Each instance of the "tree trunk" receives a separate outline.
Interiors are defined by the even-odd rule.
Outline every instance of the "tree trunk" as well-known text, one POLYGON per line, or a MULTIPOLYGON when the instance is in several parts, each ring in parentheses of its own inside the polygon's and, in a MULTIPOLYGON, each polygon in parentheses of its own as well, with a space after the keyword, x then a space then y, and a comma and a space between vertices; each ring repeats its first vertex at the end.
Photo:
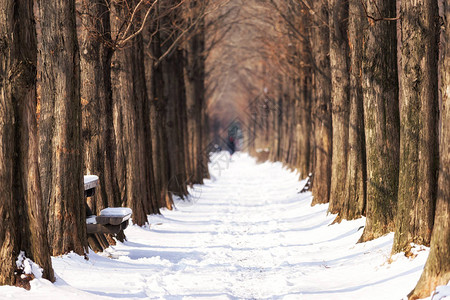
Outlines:
POLYGON ((112 105, 111 78, 111 64, 112 50, 106 43, 111 42, 109 10, 104 0, 83 0, 80 6, 82 13, 80 36, 81 46, 80 64, 81 68, 81 91, 84 158, 84 169, 86 174, 93 174, 99 176, 99 184, 95 198, 95 202, 91 206, 92 211, 98 213, 102 208, 120 206, 120 193, 115 166, 116 156, 115 148, 116 144, 114 133, 112 105))
POLYGON ((313 112, 315 141, 314 158, 314 169, 313 173, 314 177, 313 190, 312 190, 314 197, 312 204, 325 203, 329 202, 331 179, 332 138, 331 99, 331 77, 330 62, 328 54, 329 50, 328 8, 326 0, 312 1, 314 13, 311 31, 311 51, 313 55, 314 75, 314 103, 313 112))
POLYGON ((202 131, 202 136, 201 147, 202 151, 200 154, 199 162, 199 166, 201 169, 203 179, 209 179, 210 177, 208 166, 209 160, 209 152, 205 153, 208 146, 210 142, 209 131, 210 133, 209 119, 206 106, 206 99, 205 101, 206 93, 206 87, 204 93, 201 111, 201 117, 202 121, 201 125, 202 131))
POLYGON ((350 62, 350 99, 349 134, 348 136, 349 140, 345 194, 343 205, 338 217, 340 219, 345 219, 349 220, 361 217, 364 213, 365 207, 366 185, 365 137, 364 134, 364 108, 361 77, 361 69, 363 42, 363 34, 361 29, 368 24, 364 22, 364 13, 360 1, 349 1, 349 27, 348 32, 349 40, 350 62))
MULTIPOLYGON (((137 74, 135 66, 137 39, 130 40, 124 49, 118 49, 114 54, 112 60, 112 75, 114 118, 114 123, 117 145, 117 162, 119 185, 122 192, 122 197, 124 204, 133 209, 133 222, 140 226, 144 225, 147 221, 145 202, 148 198, 147 181, 145 175, 145 171, 146 163, 143 157, 144 130, 142 120, 143 100, 137 86, 137 80, 136 76, 145 76, 142 74, 137 74)), ((111 28, 112 32, 119 32, 124 20, 128 17, 130 7, 134 7, 132 1, 126 2, 116 2, 112 5, 111 20, 111 28)))
POLYGON ((291 168, 295 168, 295 166, 297 155, 297 136, 295 131, 298 119, 297 119, 295 107, 298 100, 295 89, 295 83, 294 76, 288 78, 290 86, 289 89, 289 104, 291 108, 290 111, 290 119, 288 125, 288 140, 289 138, 288 145, 289 148, 288 153, 288 164, 291 168))
POLYGON ((328 211, 334 214, 340 213, 343 209, 345 198, 345 189, 347 170, 347 163, 349 147, 349 101, 349 79, 348 56, 349 58, 347 31, 348 27, 348 2, 343 0, 329 0, 328 4, 330 14, 329 18, 330 54, 331 78, 332 126, 332 153, 331 176, 330 202, 328 211))
POLYGON ((291 109, 295 107, 295 90, 293 86, 293 81, 290 76, 285 76, 285 106, 285 110, 287 114, 287 118, 285 118, 285 128, 284 143, 285 153, 283 158, 285 162, 288 166, 292 167, 292 159, 294 155, 293 146, 295 143, 295 137, 293 128, 295 120, 295 109, 291 109))
POLYGON ((398 207, 396 219, 396 230, 392 252, 396 253, 407 250, 412 242, 429 246, 433 226, 437 176, 439 160, 438 145, 438 109, 439 105, 437 84, 438 40, 439 36, 438 23, 438 6, 437 1, 426 0, 418 1, 402 1, 401 8, 401 34, 402 38, 401 81, 401 93, 400 162, 398 201, 398 207))
MULTIPOLYGON (((398 183, 399 141, 399 116, 397 62, 396 23, 392 21, 376 21, 369 20, 369 27, 364 31, 363 50, 362 75, 364 102, 364 114, 366 145, 367 173, 367 214, 366 225, 360 241, 362 242, 374 239, 392 231, 394 227, 394 218, 396 211, 398 183)), ((396 15, 396 1, 372 0, 367 0, 366 4, 368 16, 392 18, 396 15)))
POLYGON ((431 293, 437 286, 449 284, 450 276, 450 171, 450 149, 448 145, 450 144, 450 89, 448 88, 450 85, 450 38, 448 33, 450 32, 450 5, 445 1, 443 5, 444 15, 444 22, 443 29, 444 33, 442 41, 442 56, 440 69, 441 77, 442 111, 441 115, 440 140, 440 154, 438 184, 434 223, 431 240, 431 246, 429 255, 422 274, 414 290, 410 293, 409 298, 414 299, 429 297, 431 293))
POLYGON ((202 127, 202 115, 205 90, 204 83, 205 74, 204 65, 204 27, 202 23, 195 29, 198 31, 185 42, 185 47, 184 80, 186 100, 187 124, 187 145, 189 157, 186 157, 191 174, 188 174, 190 183, 199 184, 203 183, 203 171, 202 166, 203 162, 202 158, 204 154, 202 153, 202 138, 203 134, 202 127))
POLYGON ((144 208, 146 214, 155 214, 159 213, 159 208, 156 191, 155 176, 153 165, 153 149, 152 140, 151 115, 150 108, 151 104, 148 98, 145 76, 145 70, 142 34, 136 37, 136 47, 134 61, 135 94, 137 98, 137 103, 136 112, 139 121, 138 126, 140 145, 139 151, 141 164, 140 165, 141 178, 143 178, 141 189, 145 192, 146 198, 143 198, 144 208))
MULTIPOLYGON (((162 74, 162 68, 161 64, 156 65, 157 60, 161 55, 161 49, 159 32, 155 32, 157 24, 153 23, 144 30, 145 54, 144 58, 147 88, 147 92, 149 101, 150 120, 152 151, 153 169, 155 185, 155 191, 159 208, 166 207, 172 209, 172 199, 168 191, 168 173, 167 142, 165 130, 164 126, 166 110, 166 101, 164 97, 164 84, 162 74)), ((159 9, 156 13, 158 15, 159 9)))
POLYGON ((0 247, 0 285, 20 285, 20 274, 17 270, 16 260, 21 251, 25 251, 25 255, 43 268, 43 278, 54 280, 47 235, 47 226, 44 212, 40 178, 38 166, 38 138, 36 116, 36 80, 37 48, 33 3, 29 1, 1 1, 0 6, 0 119, 0 176, 0 247))
MULTIPOLYGON (((280 146, 281 126, 282 115, 281 113, 279 114, 275 111, 272 112, 273 118, 273 145, 271 151, 270 159, 271 161, 275 161, 279 160, 280 155, 280 151, 281 145, 280 146)), ((279 91, 275 96, 276 98, 276 105, 281 111, 282 98, 282 94, 281 96, 279 91)))
POLYGON ((180 105, 186 105, 183 103, 184 99, 182 81, 178 79, 177 74, 180 74, 180 68, 183 64, 182 59, 182 52, 176 51, 162 62, 162 66, 165 92, 164 95, 167 100, 166 120, 167 140, 167 150, 169 155, 170 167, 168 186, 169 192, 170 192, 182 198, 187 195, 186 182, 187 182, 186 173, 184 167, 184 150, 182 140, 180 133, 181 128, 180 125, 181 120, 180 115, 180 105))
POLYGON ((155 70, 155 83, 156 97, 152 104, 152 113, 154 113, 154 119, 152 118, 157 126, 157 135, 158 143, 154 150, 158 151, 156 157, 158 161, 161 191, 160 203, 160 207, 166 207, 171 209, 173 204, 172 195, 168 192, 170 175, 169 176, 170 169, 170 165, 168 153, 166 123, 166 108, 167 102, 164 93, 164 84, 162 70, 162 66, 160 63, 155 70))
POLYGON ((41 111, 39 128, 40 142, 40 169, 44 202, 48 204, 48 213, 49 223, 48 228, 49 240, 53 255, 60 255, 72 251, 83 256, 87 248, 84 190, 83 186, 80 87, 80 59, 76 32, 75 11, 74 0, 66 0, 44 1, 39 0, 38 5, 40 25, 42 32, 42 47, 39 52, 41 56, 42 66, 40 73, 41 81, 41 111))
POLYGON ((311 106, 311 83, 310 74, 311 70, 308 68, 302 68, 301 72, 300 81, 298 84, 300 86, 299 95, 300 101, 298 101, 298 109, 300 110, 298 114, 299 118, 297 126, 299 129, 297 130, 298 148, 298 167, 302 177, 305 178, 311 171, 311 164, 310 160, 311 154, 311 145, 310 136, 312 133, 311 106))

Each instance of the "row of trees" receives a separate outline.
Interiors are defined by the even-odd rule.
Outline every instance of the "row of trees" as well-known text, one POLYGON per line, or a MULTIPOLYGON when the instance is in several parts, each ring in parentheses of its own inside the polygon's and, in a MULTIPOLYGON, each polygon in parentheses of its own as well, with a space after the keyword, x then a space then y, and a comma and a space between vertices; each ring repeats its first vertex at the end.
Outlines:
POLYGON ((95 174, 101 178, 96 197, 90 200, 89 205, 94 213, 108 206, 126 206, 133 209, 133 223, 143 226, 147 221, 147 215, 157 213, 161 207, 172 208, 172 195, 187 197, 187 185, 201 182, 207 176, 206 137, 207 120, 204 100, 205 16, 220 3, 208 5, 208 1, 176 0, 165 1, 153 0, 66 0, 44 1, 26 1, 0 0, 0 219, 0 284, 19 284, 21 271, 15 262, 21 250, 44 269, 44 278, 54 280, 50 255, 60 255, 72 251, 84 256, 87 250, 85 201, 83 190, 83 174, 95 174))
POLYGON ((395 235, 392 253, 409 252, 413 243, 431 246, 430 254, 422 276, 409 298, 427 297, 437 285, 446 285, 450 279, 450 216, 449 135, 450 6, 446 3, 442 4, 443 15, 439 15, 438 1, 425 0, 419 1, 341 0, 285 1, 269 0, 259 4, 273 10, 279 14, 264 14, 276 28, 275 33, 278 38, 270 38, 259 52, 269 63, 262 64, 272 81, 263 81, 270 91, 257 96, 255 103, 266 108, 266 113, 254 107, 255 114, 250 118, 249 134, 256 135, 251 151, 270 148, 269 159, 280 160, 297 169, 305 176, 311 172, 313 176, 313 204, 329 203, 329 212, 337 215, 335 222, 366 216, 366 224, 360 242, 368 241, 393 231, 395 235))

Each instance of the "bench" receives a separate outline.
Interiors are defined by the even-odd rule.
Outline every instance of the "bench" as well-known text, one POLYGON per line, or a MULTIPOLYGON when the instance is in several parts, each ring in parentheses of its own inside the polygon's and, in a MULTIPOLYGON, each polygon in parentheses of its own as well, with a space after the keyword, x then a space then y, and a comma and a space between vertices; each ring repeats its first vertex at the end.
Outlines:
POLYGON ((86 221, 88 234, 102 233, 113 234, 117 234, 127 228, 128 224, 128 220, 130 219, 133 211, 129 208, 116 207, 118 208, 108 208, 101 210, 99 216, 93 215, 87 217, 86 221))
POLYGON ((95 195, 95 191, 96 187, 97 186, 99 181, 99 177, 95 175, 85 175, 84 178, 84 185, 85 197, 90 197, 95 195))
POLYGON ((299 192, 297 193, 304 193, 310 191, 312 185, 313 175, 312 173, 309 173, 308 177, 307 177, 303 186, 301 187, 299 192))
MULTIPOLYGON (((88 205, 86 205, 86 223, 88 235, 109 234, 116 236, 119 235, 123 235, 123 230, 127 228, 129 222, 128 221, 132 215, 132 211, 130 208, 122 207, 109 207, 102 210, 98 216, 93 214, 88 205)), ((84 175, 84 183, 85 197, 91 197, 95 195, 95 190, 98 184, 99 180, 98 176, 94 175, 84 175)))

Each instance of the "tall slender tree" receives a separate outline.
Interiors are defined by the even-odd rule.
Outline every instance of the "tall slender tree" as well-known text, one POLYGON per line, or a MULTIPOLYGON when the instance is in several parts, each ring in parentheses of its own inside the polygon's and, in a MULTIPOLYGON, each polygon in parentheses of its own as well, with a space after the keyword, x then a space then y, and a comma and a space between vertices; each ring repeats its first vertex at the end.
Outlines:
POLYGON ((345 189, 347 170, 347 164, 349 148, 348 140, 349 132, 349 113, 350 109, 349 96, 349 61, 348 36, 347 32, 348 28, 348 18, 349 14, 348 10, 349 2, 342 0, 329 0, 328 3, 330 15, 329 18, 330 52, 331 80, 332 126, 332 153, 331 176, 330 202, 329 209, 330 213, 339 213, 343 208, 343 203, 345 200, 345 189))
POLYGON ((204 83, 205 74, 204 65, 205 38, 204 35, 204 21, 202 15, 206 5, 197 1, 188 1, 184 10, 187 24, 192 24, 194 21, 197 25, 193 27, 192 33, 188 35, 184 45, 184 62, 183 67, 185 88, 187 117, 187 150, 188 174, 188 180, 194 183, 203 183, 202 156, 203 156, 202 149, 202 118, 201 116, 205 90, 204 83))
POLYGON ((153 148, 151 136, 151 131, 152 131, 150 118, 150 104, 147 93, 147 84, 145 80, 145 71, 143 41, 142 34, 139 34, 136 38, 136 50, 134 56, 134 67, 135 95, 137 99, 136 112, 139 122, 137 125, 140 129, 138 138, 140 139, 139 148, 140 161, 142 162, 140 166, 140 175, 143 179, 141 188, 145 193, 146 197, 143 200, 145 214, 155 214, 159 213, 159 207, 157 199, 157 194, 155 188, 155 177, 153 166, 153 148))
POLYGON ((365 208, 366 190, 366 172, 365 149, 364 122, 363 94, 362 91, 361 72, 363 41, 363 32, 361 29, 368 25, 365 21, 363 8, 359 0, 351 0, 349 3, 349 26, 348 30, 350 61, 350 89, 349 93, 350 101, 350 107, 349 124, 348 128, 349 132, 348 136, 349 140, 347 166, 347 172, 345 190, 345 195, 339 215, 339 219, 353 219, 361 217, 364 213, 365 208))
POLYGON ((85 174, 99 175, 99 185, 95 199, 95 203, 91 203, 91 207, 95 213, 108 206, 120 206, 120 194, 116 169, 116 141, 114 133, 112 106, 111 75, 111 60, 114 49, 110 31, 110 14, 107 4, 104 0, 81 0, 80 7, 81 24, 79 34, 81 58, 80 62, 81 68, 81 93, 82 113, 83 157, 85 174))
POLYGON ((429 246, 433 225, 437 187, 436 183, 439 157, 438 148, 438 109, 439 105, 437 84, 438 80, 438 43, 439 37, 438 20, 438 1, 425 0, 421 1, 405 1, 401 1, 401 37, 402 41, 401 74, 401 90, 400 164, 398 200, 398 207, 396 219, 396 229, 393 248, 393 254, 407 249, 412 242, 429 246))
POLYGON ((147 26, 144 32, 145 54, 144 58, 147 87, 147 91, 149 102, 151 135, 152 149, 153 169, 155 176, 155 190, 158 202, 160 207, 172 208, 172 198, 168 191, 169 169, 169 161, 167 155, 167 143, 165 123, 166 107, 166 100, 163 93, 164 89, 164 83, 162 75, 162 65, 158 62, 161 55, 161 44, 160 33, 158 29, 159 23, 159 18, 160 10, 157 9, 155 15, 156 20, 147 26))
MULTIPOLYGON (((151 194, 149 182, 148 163, 146 153, 144 119, 144 109, 146 101, 146 94, 145 85, 142 81, 145 77, 145 73, 137 65, 137 61, 143 61, 142 54, 139 49, 141 45, 141 35, 133 35, 127 42, 127 46, 114 52, 112 59, 112 73, 111 77, 112 85, 114 125, 117 148, 117 162, 119 186, 124 204, 133 209, 133 221, 139 225, 144 225, 147 221, 147 215, 151 201, 151 194)), ((129 28, 135 33, 139 24, 139 13, 133 0, 114 1, 111 6, 111 31, 117 34, 116 39, 123 39, 123 35, 127 34, 123 27, 129 28), (135 22, 131 20, 133 14, 135 22)))
POLYGON ((311 1, 314 13, 312 17, 311 35, 311 47, 312 59, 314 67, 314 100, 312 112, 314 123, 314 131, 315 139, 313 176, 314 174, 313 193, 314 197, 313 204, 329 202, 331 182, 332 131, 331 104, 331 75, 329 53, 328 6, 326 0, 311 1))
POLYGON ((38 6, 40 26, 42 33, 42 40, 40 52, 41 66, 39 71, 41 80, 41 110, 39 127, 40 147, 40 169, 44 202, 48 204, 48 214, 49 224, 48 229, 50 245, 53 255, 59 255, 73 251, 81 255, 85 253, 87 246, 85 218, 85 205, 83 189, 83 177, 80 88, 80 60, 76 29, 74 0, 64 0, 46 1, 38 0, 38 6))
POLYGON ((397 49, 396 22, 394 22, 396 14, 396 1, 366 0, 364 5, 369 24, 364 30, 363 49, 362 74, 364 105, 364 118, 366 145, 367 175, 367 214, 366 225, 360 241, 364 242, 378 237, 394 230, 394 220, 397 203, 399 156, 399 115, 398 92, 397 49))
POLYGON ((304 178, 312 171, 311 154, 312 142, 311 144, 312 129, 311 108, 312 102, 311 91, 312 87, 311 82, 312 77, 311 58, 309 39, 308 25, 311 18, 303 5, 297 6, 295 2, 296 12, 300 13, 298 18, 297 18, 299 30, 297 36, 299 37, 298 46, 299 48, 298 53, 299 65, 300 67, 297 85, 299 102, 297 106, 299 110, 297 122, 297 138, 298 144, 297 148, 298 156, 298 162, 297 167, 304 178))
MULTIPOLYGON (((183 53, 181 47, 174 48, 173 45, 177 45, 177 40, 180 35, 180 26, 172 27, 172 24, 180 24, 182 17, 180 9, 171 9, 162 19, 161 26, 167 30, 162 31, 160 36, 162 41, 161 48, 162 52, 168 54, 161 63, 162 78, 164 83, 164 88, 163 95, 166 101, 165 113, 166 112, 164 125, 166 129, 167 147, 164 151, 168 152, 169 170, 168 191, 178 196, 183 197, 187 195, 187 189, 186 184, 188 181, 185 162, 185 149, 183 131, 184 126, 182 112, 186 104, 186 95, 184 89, 184 78, 179 77, 178 74, 183 74, 183 53)), ((180 3, 175 0, 171 0, 166 2, 162 9, 169 9, 175 7, 180 3)))
POLYGON ((440 68, 441 76, 441 85, 442 103, 440 133, 440 154, 437 199, 435 210, 434 226, 432 231, 430 252, 422 274, 414 290, 410 293, 409 298, 414 299, 429 297, 436 286, 448 284, 450 277, 450 171, 450 149, 448 145, 450 144, 450 92, 449 88, 450 84, 450 4, 444 1, 443 6, 444 17, 442 47, 442 55, 440 68))
POLYGON ((13 285, 19 283, 21 274, 17 269, 16 261, 20 251, 25 251, 25 255, 41 266, 44 278, 54 280, 47 235, 47 227, 43 202, 38 164, 38 158, 39 154, 36 113, 36 83, 37 49, 35 22, 32 1, 1 1, 0 6, 0 135, 0 215, 1 220, 0 225, 0 285, 13 285))

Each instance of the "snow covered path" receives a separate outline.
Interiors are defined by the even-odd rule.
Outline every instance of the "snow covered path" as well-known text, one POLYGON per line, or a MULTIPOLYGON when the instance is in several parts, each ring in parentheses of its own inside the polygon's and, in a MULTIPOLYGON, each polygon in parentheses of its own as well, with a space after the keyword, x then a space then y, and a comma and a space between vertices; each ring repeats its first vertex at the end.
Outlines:
POLYGON ((108 299, 112 298, 131 299, 274 299, 401 299, 413 288, 420 275, 428 253, 427 249, 418 249, 418 256, 412 261, 401 255, 396 256, 391 264, 387 263, 393 238, 392 234, 368 243, 355 244, 362 232, 363 219, 330 226, 335 216, 326 214, 327 205, 310 206, 311 193, 297 194, 301 185, 298 181, 298 175, 272 163, 256 164, 254 160, 245 154, 238 154, 229 165, 211 166, 214 178, 202 186, 195 186, 193 203, 179 202, 175 211, 164 211, 162 216, 150 216, 150 229, 131 226, 125 231, 129 241, 110 248, 106 252, 99 255, 91 253, 89 262, 74 254, 52 259, 58 279, 54 285, 42 279, 32 281, 32 290, 28 292, 15 287, 0 287, 0 298, 21 299, 108 299))

